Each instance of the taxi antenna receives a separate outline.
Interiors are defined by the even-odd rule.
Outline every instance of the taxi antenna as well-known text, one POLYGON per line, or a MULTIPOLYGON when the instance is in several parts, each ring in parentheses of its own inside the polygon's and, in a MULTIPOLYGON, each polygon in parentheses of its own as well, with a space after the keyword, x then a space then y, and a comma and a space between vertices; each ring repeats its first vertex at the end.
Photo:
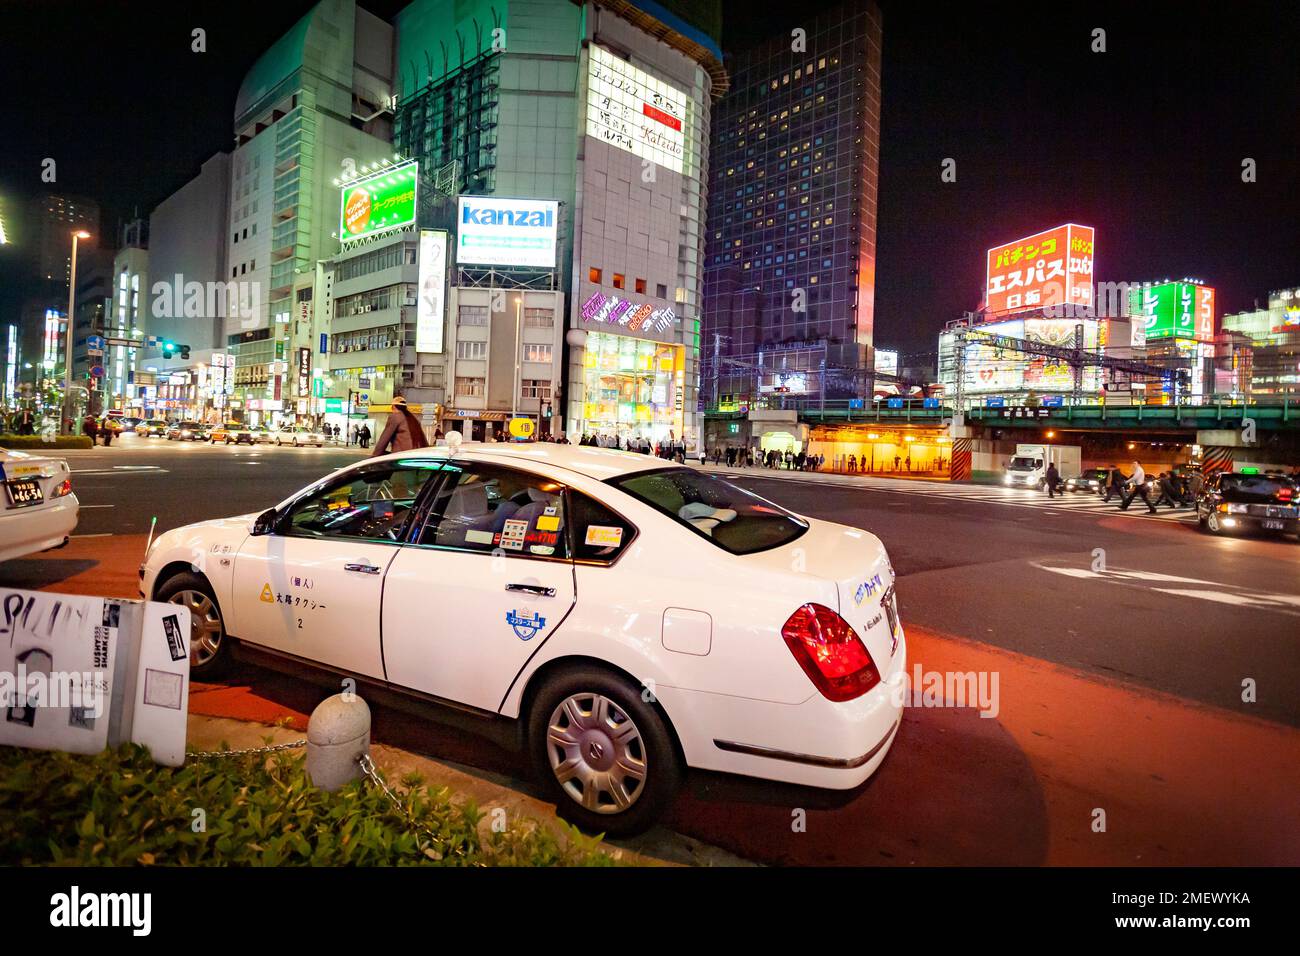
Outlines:
POLYGON ((156 515, 152 517, 148 539, 146 545, 146 557, 151 546, 157 521, 156 515))

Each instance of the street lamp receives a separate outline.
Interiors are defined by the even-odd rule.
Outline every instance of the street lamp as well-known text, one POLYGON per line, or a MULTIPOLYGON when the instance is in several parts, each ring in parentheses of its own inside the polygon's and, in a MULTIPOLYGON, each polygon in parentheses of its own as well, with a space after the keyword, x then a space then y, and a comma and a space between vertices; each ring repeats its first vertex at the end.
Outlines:
MULTIPOLYGON (((65 418, 70 418, 73 368, 73 343, 75 292, 78 240, 90 238, 90 234, 83 229, 72 232, 72 244, 69 286, 69 299, 66 322, 64 394, 65 418)), ((73 431, 74 423, 69 425, 69 433, 73 431)))

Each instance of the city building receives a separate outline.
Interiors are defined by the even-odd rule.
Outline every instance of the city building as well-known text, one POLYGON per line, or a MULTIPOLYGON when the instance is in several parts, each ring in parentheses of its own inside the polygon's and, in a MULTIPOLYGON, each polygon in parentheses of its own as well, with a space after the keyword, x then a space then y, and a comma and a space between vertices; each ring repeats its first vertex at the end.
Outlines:
POLYGON ((121 294, 122 269, 127 269, 128 312, 134 307, 137 328, 162 341, 190 345, 192 358, 186 360, 177 351, 166 357, 160 348, 141 348, 137 353, 135 374, 128 405, 145 416, 170 418, 193 417, 193 397, 197 392, 195 363, 222 353, 226 344, 225 321, 228 300, 238 301, 238 288, 230 289, 225 280, 231 161, 229 153, 216 153, 201 164, 199 174, 161 202, 148 217, 148 258, 128 246, 118 268, 119 298, 121 294), (140 286, 140 297, 135 296, 134 284, 140 286))
MULTIPOLYGON (((1277 290, 1269 293, 1267 307, 1222 316, 1222 333, 1234 337, 1236 347, 1216 362, 1216 374, 1229 373, 1230 380, 1239 386, 1243 379, 1249 382, 1249 390, 1255 398, 1262 400, 1287 398, 1293 400, 1300 395, 1300 287, 1277 290)), ((1219 343, 1221 350, 1233 343, 1219 343)))
POLYGON ((19 352, 26 356, 43 356, 38 362, 23 361, 20 379, 30 384, 54 380, 62 371, 64 360, 62 352, 56 356, 57 370, 45 369, 48 313, 53 310, 66 315, 68 303, 73 233, 80 230, 89 233, 89 237, 78 242, 78 261, 97 246, 100 238, 100 208, 94 201, 80 197, 55 193, 42 193, 28 200, 22 227, 22 252, 27 261, 27 284, 19 322, 19 352))
MULTIPOLYGON (((445 375, 451 421, 489 423, 494 418, 472 416, 516 406, 499 389, 504 378, 498 335, 511 356, 519 324, 519 413, 539 416, 541 431, 695 441, 703 242, 702 218, 711 102, 727 84, 717 40, 719 4, 573 3, 568 0, 505 0, 474 3, 416 0, 396 16, 399 100, 393 136, 399 154, 417 160, 433 189, 447 196, 493 197, 501 203, 461 203, 456 218, 421 221, 422 226, 454 228, 455 253, 447 347, 461 349, 445 375), (520 255, 526 233, 514 222, 509 203, 517 199, 555 204, 535 221, 554 239, 520 255), (485 358, 477 358, 481 333, 461 321, 461 309, 487 330, 485 358), (545 312, 555 312, 556 326, 544 326, 545 312)), ((468 431, 491 435, 487 424, 473 424, 468 431)))
POLYGON ((339 180, 392 159, 391 112, 394 38, 392 25, 347 0, 322 0, 256 62, 243 82, 237 98, 234 119, 235 150, 231 154, 223 279, 234 285, 238 307, 223 314, 222 343, 234 357, 228 408, 238 416, 248 409, 292 419, 299 414, 291 382, 297 375, 290 358, 301 350, 318 351, 319 336, 327 333, 313 307, 318 262, 339 252, 339 180))
POLYGON ((758 407, 771 397, 852 398, 867 394, 872 359, 882 26, 879 8, 871 2, 844 4, 799 23, 803 36, 783 32, 765 44, 728 58, 731 91, 713 108, 703 329, 705 365, 701 382, 706 408, 758 407))

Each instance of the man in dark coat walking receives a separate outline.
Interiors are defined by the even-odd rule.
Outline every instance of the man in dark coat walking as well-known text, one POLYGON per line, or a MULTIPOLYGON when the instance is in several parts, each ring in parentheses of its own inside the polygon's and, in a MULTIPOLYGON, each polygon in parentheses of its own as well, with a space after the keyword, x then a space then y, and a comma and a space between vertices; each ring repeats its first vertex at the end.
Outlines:
POLYGON ((371 457, 379 456, 390 452, 401 452, 426 447, 428 442, 420 422, 407 406, 405 398, 399 393, 392 400, 392 409, 384 428, 375 444, 371 457))

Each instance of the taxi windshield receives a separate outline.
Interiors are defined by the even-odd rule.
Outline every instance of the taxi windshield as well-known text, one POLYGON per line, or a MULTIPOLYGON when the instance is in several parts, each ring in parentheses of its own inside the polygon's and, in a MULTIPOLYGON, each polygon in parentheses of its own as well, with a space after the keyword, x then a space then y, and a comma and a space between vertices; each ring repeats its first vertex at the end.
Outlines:
POLYGON ((682 468, 668 468, 630 474, 608 482, 686 526, 725 550, 738 555, 750 554, 782 546, 796 539, 808 529, 806 522, 769 501, 713 475, 682 468))

